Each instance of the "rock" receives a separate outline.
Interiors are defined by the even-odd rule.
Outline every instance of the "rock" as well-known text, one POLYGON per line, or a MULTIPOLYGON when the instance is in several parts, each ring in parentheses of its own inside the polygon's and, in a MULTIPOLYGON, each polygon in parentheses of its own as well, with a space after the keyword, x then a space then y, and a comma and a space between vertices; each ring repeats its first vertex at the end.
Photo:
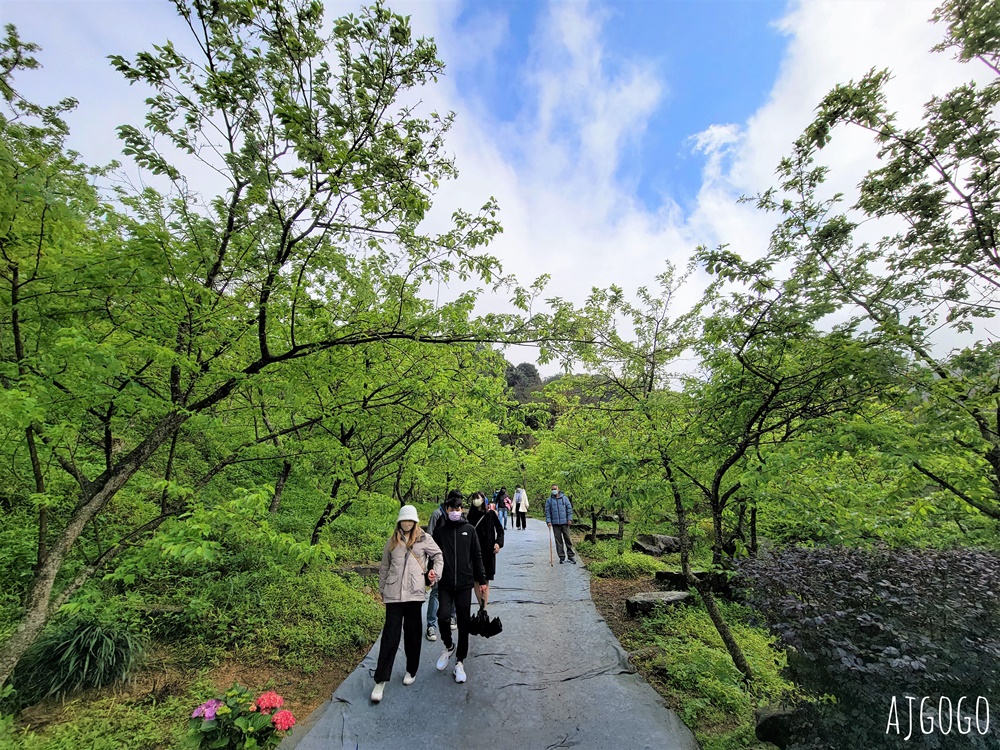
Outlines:
MULTIPOLYGON (((596 541, 605 541, 618 540, 618 535, 615 533, 605 533, 599 532, 596 536, 596 541)), ((591 542, 595 541, 593 533, 588 533, 585 538, 586 540, 591 542)))
POLYGON ((755 731, 756 737, 763 742, 769 742, 784 750, 793 741, 794 723, 794 713, 790 710, 773 707, 766 707, 754 712, 757 722, 755 731))
POLYGON ((626 611, 630 617, 643 616, 652 614, 657 606, 667 606, 683 602, 691 596, 688 592, 674 591, 665 591, 661 592, 644 592, 638 593, 626 600, 626 611))
POLYGON ((643 553, 656 556, 672 553, 677 553, 680 549, 680 543, 679 538, 665 535, 658 535, 638 534, 633 544, 633 550, 643 553))
MULTIPOLYGON (((728 578, 725 574, 694 570, 694 575, 701 580, 706 581, 712 591, 728 597, 731 593, 731 588, 728 578)), ((687 591, 690 587, 682 572, 676 571, 657 571, 654 577, 657 581, 664 584, 673 590, 687 591)))

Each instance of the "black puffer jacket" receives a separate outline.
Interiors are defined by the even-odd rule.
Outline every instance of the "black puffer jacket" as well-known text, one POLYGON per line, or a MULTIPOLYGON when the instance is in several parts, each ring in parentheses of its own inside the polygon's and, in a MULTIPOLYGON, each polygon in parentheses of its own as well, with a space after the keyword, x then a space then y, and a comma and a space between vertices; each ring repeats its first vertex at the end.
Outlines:
POLYGON ((450 590, 459 590, 472 588, 475 583, 485 584, 486 579, 481 550, 475 528, 463 519, 457 522, 445 518, 444 522, 438 524, 433 534, 434 540, 441 549, 444 559, 444 568, 438 587, 450 590))
POLYGON ((468 511, 468 521, 476 529, 480 547, 482 552, 484 569, 488 580, 493 580, 496 573, 496 556, 494 552, 494 545, 504 546, 504 530, 495 510, 484 511, 474 506, 468 511))

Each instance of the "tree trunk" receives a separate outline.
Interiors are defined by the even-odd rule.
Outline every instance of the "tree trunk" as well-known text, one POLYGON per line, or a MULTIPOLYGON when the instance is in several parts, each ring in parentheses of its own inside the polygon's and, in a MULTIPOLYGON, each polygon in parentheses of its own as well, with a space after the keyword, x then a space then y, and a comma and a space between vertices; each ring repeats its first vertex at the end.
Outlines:
MULTIPOLYGON (((20 322, 20 301, 19 296, 20 288, 19 265, 15 262, 11 262, 8 267, 11 272, 11 327, 19 380, 27 375, 24 361, 25 353, 20 322)), ((26 429, 26 440, 37 495, 45 494, 44 476, 36 445, 33 426, 29 425, 26 429)), ((35 571, 40 570, 45 559, 48 521, 47 506, 43 503, 39 506, 36 559, 35 571)))
POLYGON ((757 510, 755 504, 751 506, 750 513, 750 552, 751 556, 756 557, 758 552, 757 525, 757 510))
POLYGON ((722 566, 724 540, 723 535, 722 511, 720 505, 716 498, 712 498, 711 504, 713 527, 713 541, 712 550, 713 566, 722 566))
POLYGON ((690 568, 690 536, 688 530, 688 520, 680 491, 674 480, 672 468, 668 459, 663 458, 663 463, 665 475, 671 487, 674 499, 676 512, 682 571, 688 583, 697 590, 705 604, 706 609, 734 664, 744 677, 744 681, 747 685, 754 680, 752 671, 722 614, 708 584, 695 577, 690 568))
POLYGON ((343 505, 334 513, 334 508, 339 491, 343 481, 340 477, 333 482, 330 495, 330 500, 315 525, 311 538, 310 544, 314 546, 318 543, 320 534, 323 528, 334 520, 351 506, 352 501, 348 501, 343 505))
POLYGON ((269 507, 269 514, 276 514, 279 508, 284 487, 289 477, 292 466, 291 462, 286 460, 283 463, 282 469, 276 482, 274 493, 272 500, 269 507))
POLYGON ((50 605, 55 580, 68 553, 87 525, 146 462, 155 451, 188 417, 175 411, 164 417, 144 441, 130 453, 111 471, 107 472, 86 488, 81 488, 84 497, 62 532, 48 551, 29 588, 24 613, 10 638, 0 646, 0 686, 5 684, 17 662, 34 641, 54 612, 50 605))
MULTIPOLYGON (((173 473, 173 467, 179 431, 175 431, 172 435, 168 454, 164 478, 167 482, 171 481, 173 473)), ((160 509, 161 515, 167 514, 169 507, 168 501, 169 497, 168 488, 164 486, 160 501, 160 509)))

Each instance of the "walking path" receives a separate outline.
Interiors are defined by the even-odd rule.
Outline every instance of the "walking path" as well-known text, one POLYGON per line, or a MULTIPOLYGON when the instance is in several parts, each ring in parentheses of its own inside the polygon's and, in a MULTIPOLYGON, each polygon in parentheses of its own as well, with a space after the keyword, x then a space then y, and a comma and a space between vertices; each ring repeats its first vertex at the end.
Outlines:
POLYGON ((287 750, 438 750, 442 748, 544 750, 572 747, 581 750, 698 750, 694 736, 627 662, 627 655, 596 610, 589 593, 589 574, 578 565, 550 563, 546 525, 531 519, 527 530, 507 529, 506 544, 497 559, 497 576, 491 587, 489 613, 502 619, 504 632, 490 639, 470 635, 470 654, 465 661, 468 683, 456 684, 452 674, 454 658, 446 671, 438 672, 434 664, 442 649, 441 641, 423 641, 419 671, 414 685, 402 686, 405 661, 401 645, 382 703, 372 704, 369 699, 378 652, 378 643, 339 687, 311 727, 309 722, 280 745, 287 750))

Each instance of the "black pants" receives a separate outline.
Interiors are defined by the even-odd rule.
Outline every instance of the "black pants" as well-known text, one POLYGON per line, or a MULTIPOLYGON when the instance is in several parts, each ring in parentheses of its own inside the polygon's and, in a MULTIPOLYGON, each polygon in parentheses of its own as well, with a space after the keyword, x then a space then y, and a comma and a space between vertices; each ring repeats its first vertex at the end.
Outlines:
POLYGON ((412 675, 416 675, 420 658, 423 626, 421 601, 399 603, 387 603, 385 625, 382 632, 379 655, 374 676, 375 682, 388 682, 391 677, 394 662, 402 631, 406 664, 406 671, 412 675))
POLYGON ((456 657, 457 662, 464 661, 468 653, 470 616, 472 589, 451 590, 443 588, 439 585, 439 628, 444 645, 449 649, 453 648, 452 632, 449 621, 450 612, 454 609, 457 618, 458 642, 456 657))
POLYGON ((526 529, 526 521, 527 515, 526 511, 516 511, 516 527, 519 529, 526 529))
POLYGON ((575 560, 575 554, 571 544, 568 524, 553 524, 552 528, 555 540, 555 545, 557 554, 560 560, 564 560, 567 555, 570 560, 575 560), (564 542, 566 551, 564 554, 564 542))

